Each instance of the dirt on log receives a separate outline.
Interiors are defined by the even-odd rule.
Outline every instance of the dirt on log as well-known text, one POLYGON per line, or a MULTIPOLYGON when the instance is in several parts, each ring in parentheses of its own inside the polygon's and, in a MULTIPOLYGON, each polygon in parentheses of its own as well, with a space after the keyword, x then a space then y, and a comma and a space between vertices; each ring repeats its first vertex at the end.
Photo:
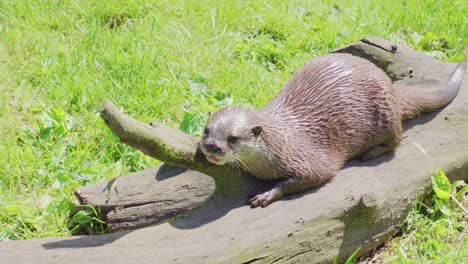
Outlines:
MULTIPOLYGON (((224 167, 211 166, 198 150, 196 139, 156 123, 145 125, 126 116, 109 102, 103 103, 100 110, 110 129, 126 143, 168 164, 107 182, 83 187, 75 192, 81 202, 101 207, 106 213, 106 218, 115 230, 138 227, 163 221, 156 225, 131 231, 119 231, 108 235, 37 239, 26 241, 11 241, 0 243, 1 260, 15 262, 78 263, 101 262, 124 263, 135 261, 143 263, 330 263, 336 257, 341 263, 360 246, 358 256, 369 252, 395 234, 418 195, 422 195, 430 185, 430 178, 440 166, 451 180, 468 179, 468 88, 465 76, 464 85, 456 99, 443 109, 406 122, 403 144, 394 152, 364 163, 352 161, 328 184, 305 193, 287 197, 265 208, 250 209, 246 202, 248 193, 271 183, 259 181, 224 167)), ((457 64, 439 62, 420 52, 377 38, 369 38, 335 51, 351 53, 370 60, 387 72, 397 85, 409 86, 413 89, 431 90, 442 87, 457 64)))

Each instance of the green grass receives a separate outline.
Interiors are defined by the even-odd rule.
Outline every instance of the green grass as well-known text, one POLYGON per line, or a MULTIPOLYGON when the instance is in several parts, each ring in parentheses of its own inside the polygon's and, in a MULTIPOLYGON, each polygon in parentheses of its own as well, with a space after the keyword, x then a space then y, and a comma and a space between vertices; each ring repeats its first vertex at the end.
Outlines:
POLYGON ((407 263, 464 263, 468 258, 468 227, 465 220, 461 220, 455 217, 441 218, 433 217, 415 210, 407 218, 403 236, 393 239, 388 247, 388 251, 383 255, 386 262, 406 264, 407 263))
POLYGON ((443 172, 440 169, 437 174, 433 177, 432 197, 418 201, 416 205, 405 220, 401 236, 394 238, 378 255, 369 258, 374 258, 385 263, 399 263, 403 264, 410 263, 465 263, 468 258, 468 213, 464 212, 468 203, 468 185, 462 181, 458 181, 452 184, 449 183, 443 172))
POLYGON ((445 1, 269 1, 60 1, 14 1, 0 0, 0 193, 0 239, 24 239, 38 237, 67 236, 89 221, 82 215, 74 218, 71 224, 67 216, 74 210, 72 191, 79 186, 111 178, 151 166, 157 162, 119 142, 104 125, 95 110, 101 100, 107 97, 134 117, 145 122, 156 120, 198 135, 208 112, 226 104, 254 107, 263 106, 308 59, 368 36, 379 36, 429 52, 445 61, 459 61, 463 59, 463 47, 468 45, 467 5, 465 0, 445 1))

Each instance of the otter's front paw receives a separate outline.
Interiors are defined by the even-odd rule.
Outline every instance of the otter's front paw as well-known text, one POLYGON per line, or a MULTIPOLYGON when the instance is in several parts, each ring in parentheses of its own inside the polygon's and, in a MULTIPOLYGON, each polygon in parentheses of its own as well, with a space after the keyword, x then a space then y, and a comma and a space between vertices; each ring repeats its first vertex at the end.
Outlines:
POLYGON ((280 190, 276 188, 275 189, 256 195, 250 199, 249 199, 248 203, 250 204, 252 208, 255 208, 259 206, 264 207, 268 206, 270 204, 275 201, 279 199, 283 196, 281 190, 280 190))

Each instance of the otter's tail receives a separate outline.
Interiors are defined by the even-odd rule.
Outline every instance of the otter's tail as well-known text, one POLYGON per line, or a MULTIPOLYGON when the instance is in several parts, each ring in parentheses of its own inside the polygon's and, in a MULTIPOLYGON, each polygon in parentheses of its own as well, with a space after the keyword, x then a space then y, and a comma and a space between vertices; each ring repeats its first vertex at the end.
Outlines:
POLYGON ((424 113, 431 112, 448 104, 456 97, 463 83, 464 74, 467 62, 461 62, 456 68, 445 87, 439 90, 428 92, 415 91, 410 89, 396 88, 396 98, 401 108, 403 120, 410 119, 424 113))

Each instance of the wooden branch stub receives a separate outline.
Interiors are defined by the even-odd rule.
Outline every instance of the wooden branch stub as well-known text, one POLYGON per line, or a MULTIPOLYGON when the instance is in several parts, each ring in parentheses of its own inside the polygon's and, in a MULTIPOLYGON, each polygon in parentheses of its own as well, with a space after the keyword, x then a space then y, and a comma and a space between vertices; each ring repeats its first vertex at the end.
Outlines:
POLYGON ((166 126, 157 122, 153 122, 149 125, 138 121, 128 116, 119 110, 113 103, 108 100, 104 100, 100 105, 98 110, 106 124, 116 136, 118 136, 122 142, 137 149, 150 156, 163 162, 177 166, 198 171, 212 175, 222 175, 227 172, 232 173, 230 168, 226 166, 217 166, 209 163, 204 155, 199 148, 199 140, 189 135, 178 130, 169 128, 166 126))
POLYGON ((105 100, 100 105, 98 110, 107 125, 112 131, 118 137, 125 143, 140 150, 146 154, 161 161, 189 168, 194 167, 195 163, 194 159, 197 148, 197 141, 192 137, 180 131, 168 128, 166 126, 153 124, 153 126, 139 122, 122 113, 111 101, 105 100))

